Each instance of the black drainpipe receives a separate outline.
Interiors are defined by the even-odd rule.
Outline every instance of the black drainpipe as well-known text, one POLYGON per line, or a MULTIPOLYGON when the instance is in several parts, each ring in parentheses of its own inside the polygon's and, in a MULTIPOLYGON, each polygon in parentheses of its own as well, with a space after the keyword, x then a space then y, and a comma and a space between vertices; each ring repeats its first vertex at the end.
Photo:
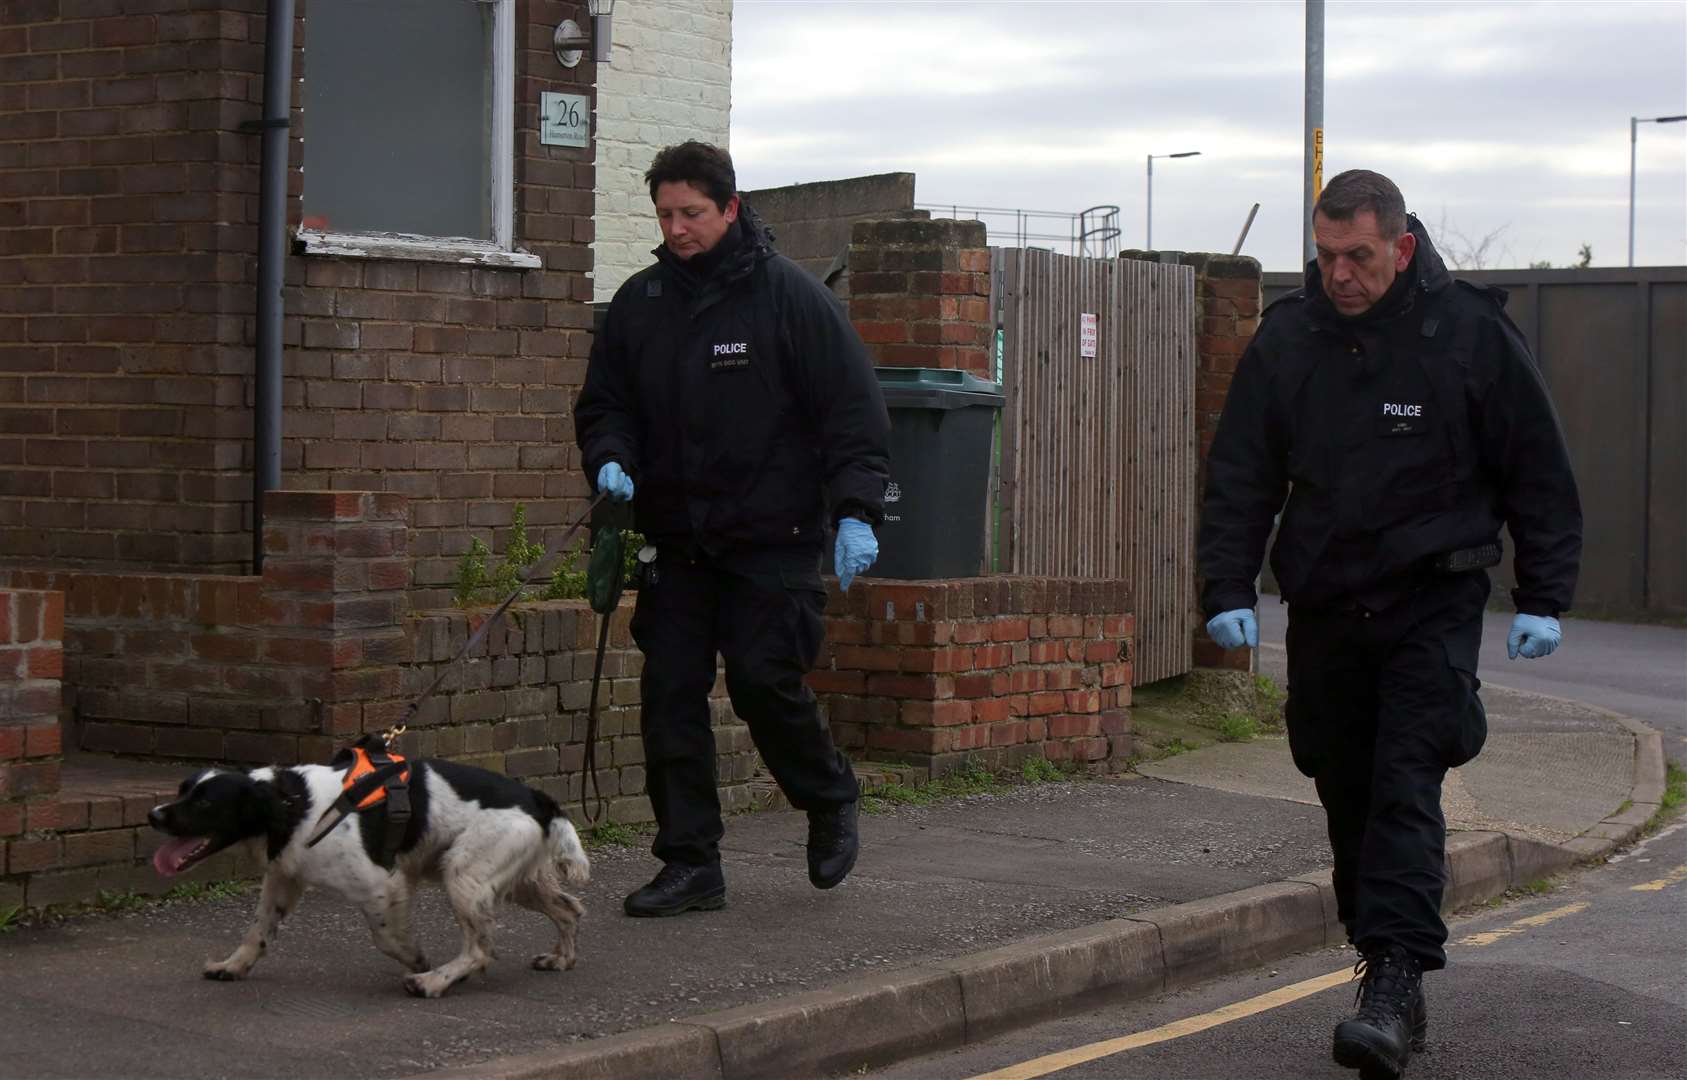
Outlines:
POLYGON ((252 519, 253 535, 253 574, 263 573, 264 493, 280 486, 282 374, 282 336, 288 148, 294 18, 294 0, 269 0, 266 24, 260 196, 256 342, 253 412, 254 422, 252 519))

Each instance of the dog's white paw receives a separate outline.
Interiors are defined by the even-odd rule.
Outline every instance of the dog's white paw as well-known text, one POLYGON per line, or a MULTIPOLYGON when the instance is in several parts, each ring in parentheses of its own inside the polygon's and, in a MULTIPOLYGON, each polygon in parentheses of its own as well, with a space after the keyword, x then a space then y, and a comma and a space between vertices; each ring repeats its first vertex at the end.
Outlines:
POLYGON ((208 961, 203 970, 203 978, 220 981, 235 981, 244 979, 251 967, 231 963, 227 961, 208 961))
POLYGON ((575 960, 571 957, 565 961, 555 954, 547 953, 534 956, 531 961, 531 967, 536 970, 550 970, 554 971, 567 970, 572 970, 575 965, 575 960))
POLYGON ((432 972, 424 972, 407 976, 404 980, 404 989, 412 996, 432 999, 442 997, 453 985, 450 979, 432 972))

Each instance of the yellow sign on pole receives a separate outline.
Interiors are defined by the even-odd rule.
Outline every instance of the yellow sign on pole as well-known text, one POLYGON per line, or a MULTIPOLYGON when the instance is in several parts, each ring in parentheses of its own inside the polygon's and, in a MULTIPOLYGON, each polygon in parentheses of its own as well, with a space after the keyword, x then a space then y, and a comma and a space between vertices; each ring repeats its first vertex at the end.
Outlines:
POLYGON ((1323 186, 1322 179, 1324 156, 1323 128, 1319 128, 1314 131, 1313 189, 1312 196, 1314 204, 1320 195, 1323 186))

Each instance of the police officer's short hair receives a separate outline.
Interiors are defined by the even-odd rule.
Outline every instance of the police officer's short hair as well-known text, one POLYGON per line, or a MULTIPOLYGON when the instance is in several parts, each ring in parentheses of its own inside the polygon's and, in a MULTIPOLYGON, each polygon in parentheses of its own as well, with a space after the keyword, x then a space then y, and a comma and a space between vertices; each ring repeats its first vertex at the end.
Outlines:
POLYGON ((1369 170, 1355 169, 1340 173, 1325 184, 1313 211, 1335 221, 1350 221, 1358 212, 1369 211, 1374 214, 1380 231, 1386 239, 1393 239, 1405 232, 1407 225, 1404 199, 1398 187, 1387 177, 1369 170))
POLYGON ((660 150, 645 175, 652 201, 656 199, 658 187, 663 183, 676 182, 690 183, 705 194, 723 211, 737 192, 735 170, 730 155, 724 150, 710 144, 698 141, 688 141, 660 150))

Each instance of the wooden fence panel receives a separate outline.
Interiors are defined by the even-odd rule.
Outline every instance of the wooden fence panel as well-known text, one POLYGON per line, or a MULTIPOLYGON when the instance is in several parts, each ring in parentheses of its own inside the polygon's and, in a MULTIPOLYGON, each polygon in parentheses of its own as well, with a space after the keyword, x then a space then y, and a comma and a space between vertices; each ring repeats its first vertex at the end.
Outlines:
POLYGON ((1120 578, 1131 581, 1137 623, 1135 680, 1138 685, 1189 671, 1193 617, 1196 448, 1194 425, 1194 271, 1186 266, 1067 257, 1042 250, 993 249, 998 318, 1003 334, 1002 374, 1005 392, 998 491, 1001 511, 1000 552, 992 551, 992 563, 1007 572, 1042 576, 1120 578), (1096 316, 1096 356, 1082 356, 1081 314, 1096 316))

